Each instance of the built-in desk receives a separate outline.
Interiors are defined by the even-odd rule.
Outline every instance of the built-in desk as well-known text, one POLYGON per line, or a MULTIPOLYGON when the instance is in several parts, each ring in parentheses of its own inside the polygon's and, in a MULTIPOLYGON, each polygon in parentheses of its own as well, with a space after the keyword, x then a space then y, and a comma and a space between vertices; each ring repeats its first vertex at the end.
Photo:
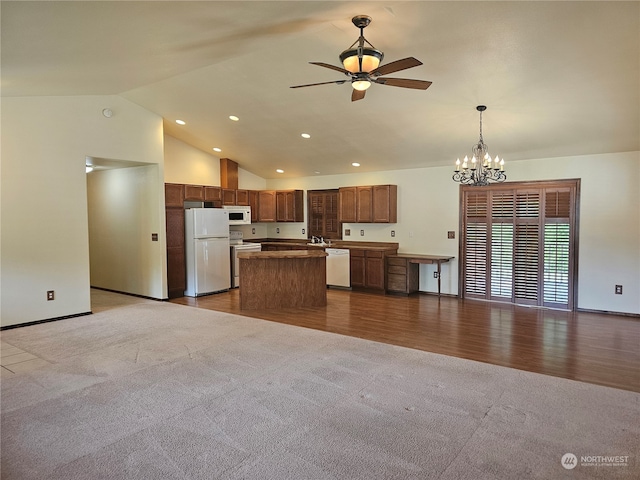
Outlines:
POLYGON ((322 250, 292 250, 284 251, 238 252, 240 275, 240 310, 251 309, 267 309, 326 306, 327 301, 326 284, 326 253, 322 250))
POLYGON ((387 292, 410 294, 419 291, 419 264, 437 264, 436 270, 438 289, 438 296, 441 296, 441 264, 448 262, 455 257, 433 255, 411 254, 404 253, 387 256, 387 292))

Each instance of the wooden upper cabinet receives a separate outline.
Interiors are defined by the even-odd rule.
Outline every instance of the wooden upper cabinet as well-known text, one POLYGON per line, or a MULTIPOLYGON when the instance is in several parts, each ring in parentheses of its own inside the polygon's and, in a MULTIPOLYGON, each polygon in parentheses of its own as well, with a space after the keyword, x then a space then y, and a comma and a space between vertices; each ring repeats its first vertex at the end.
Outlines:
POLYGON ((304 221, 303 200, 303 190, 294 190, 290 191, 276 191, 276 221, 281 222, 300 222, 304 221))
POLYGON ((397 223, 397 185, 375 185, 373 186, 343 187, 339 188, 339 221, 353 223, 397 223))
POLYGON ((236 196, 235 201, 236 199, 236 205, 246 206, 250 206, 249 195, 249 191, 247 190, 242 190, 238 189, 235 194, 236 196))
POLYGON ((217 202, 222 203, 222 191, 221 187, 213 186, 204 186, 204 198, 205 202, 213 202, 214 204, 217 202))
POLYGON ((339 187, 339 222, 348 222, 353 223, 357 221, 356 201, 357 197, 356 192, 358 187, 339 187))
POLYGON ((191 201, 204 201, 204 186, 198 185, 184 185, 184 200, 191 201))
POLYGON ((168 207, 183 207, 184 193, 184 185, 180 184, 175 184, 165 183, 165 205, 168 207))
POLYGON ((223 188, 222 191, 222 201, 223 205, 236 205, 236 190, 234 189, 223 188))
POLYGON ((375 223, 397 223, 397 185, 377 185, 372 187, 372 221, 375 223))
POLYGON ((276 192, 269 190, 258 191, 258 222, 276 222, 276 192))
POLYGON ((254 190, 250 190, 248 193, 249 201, 249 205, 251 208, 251 222, 259 222, 259 191, 254 190))
POLYGON ((372 209, 373 203, 373 187, 369 186, 363 186, 361 187, 357 187, 356 192, 357 197, 356 202, 356 223, 372 223, 373 219, 372 209))

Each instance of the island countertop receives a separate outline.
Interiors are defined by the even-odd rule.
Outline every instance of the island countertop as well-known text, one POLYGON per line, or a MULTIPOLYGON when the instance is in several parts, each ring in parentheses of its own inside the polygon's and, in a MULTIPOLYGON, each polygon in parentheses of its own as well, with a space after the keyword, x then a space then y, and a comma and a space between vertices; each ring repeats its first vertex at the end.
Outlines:
POLYGON ((239 252, 237 255, 239 259, 280 259, 303 258, 307 258, 326 257, 327 253, 321 250, 317 250, 296 250, 274 251, 239 252))

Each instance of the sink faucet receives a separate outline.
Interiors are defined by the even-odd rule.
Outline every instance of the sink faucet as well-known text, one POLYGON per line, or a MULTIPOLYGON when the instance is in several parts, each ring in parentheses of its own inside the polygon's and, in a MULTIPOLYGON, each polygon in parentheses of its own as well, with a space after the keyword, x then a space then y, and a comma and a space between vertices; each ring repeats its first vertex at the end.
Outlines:
POLYGON ((318 237, 314 236, 312 236, 311 243, 318 243, 318 237))

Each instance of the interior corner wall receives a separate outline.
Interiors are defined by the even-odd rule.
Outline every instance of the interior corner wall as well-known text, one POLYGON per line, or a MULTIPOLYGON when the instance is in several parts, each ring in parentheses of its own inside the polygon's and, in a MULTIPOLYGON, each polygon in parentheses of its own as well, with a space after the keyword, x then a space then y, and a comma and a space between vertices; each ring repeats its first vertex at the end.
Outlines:
POLYGON ((87 175, 90 265, 90 280, 91 286, 159 299, 167 298, 162 287, 160 265, 153 260, 162 256, 166 253, 166 243, 160 242, 164 234, 156 229, 161 224, 157 207, 159 183, 158 165, 103 170, 95 170, 87 175), (157 235, 157 240, 153 241, 153 234, 157 235))
MULTIPOLYGON (((162 118, 118 96, 88 96, 62 97, 3 97, 1 101, 2 159, 0 179, 1 185, 0 217, 2 222, 1 235, 0 274, 1 326, 7 326, 86 313, 91 310, 87 195, 85 165, 85 157, 108 158, 158 164, 160 183, 164 175, 162 118), (47 302, 46 295, 47 290, 54 290, 56 299, 47 302), (101 114, 103 108, 111 108, 113 115, 110 119, 101 114)), ((159 275, 166 289, 166 258, 164 254, 152 260, 154 274, 159 275)), ((153 229, 164 233, 164 189, 158 188, 158 225, 153 229)))

